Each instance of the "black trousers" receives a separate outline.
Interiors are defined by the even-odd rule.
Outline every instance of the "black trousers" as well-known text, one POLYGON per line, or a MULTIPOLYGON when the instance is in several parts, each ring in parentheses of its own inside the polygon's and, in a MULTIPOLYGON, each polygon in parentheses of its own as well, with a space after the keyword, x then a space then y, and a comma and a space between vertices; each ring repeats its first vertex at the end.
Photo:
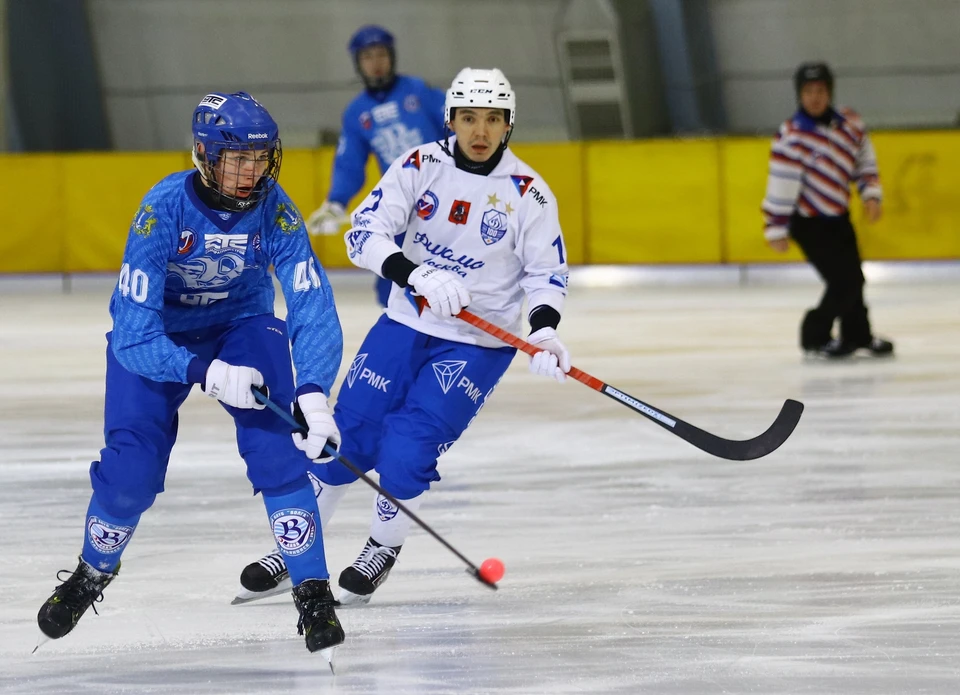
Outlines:
POLYGON ((799 246, 825 282, 826 287, 818 306, 808 311, 801 324, 800 338, 801 348, 816 349, 831 340, 834 321, 840 319, 839 339, 860 346, 866 346, 872 338, 867 309, 863 296, 864 277, 855 233, 848 216, 806 218, 793 214, 789 226, 790 235, 799 246))

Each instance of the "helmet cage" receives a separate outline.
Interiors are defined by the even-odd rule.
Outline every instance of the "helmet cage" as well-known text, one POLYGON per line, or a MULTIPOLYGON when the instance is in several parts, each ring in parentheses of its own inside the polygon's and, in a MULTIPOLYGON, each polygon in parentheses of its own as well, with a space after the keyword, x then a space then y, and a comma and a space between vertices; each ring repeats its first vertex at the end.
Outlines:
MULTIPOLYGON (((266 197, 277 183, 282 159, 282 149, 275 122, 270 122, 233 124, 215 111, 199 108, 195 111, 193 124, 194 142, 192 160, 207 187, 212 191, 216 204, 230 211, 244 211, 252 209, 266 197), (227 152, 266 152, 266 166, 246 195, 230 194, 224 190, 223 183, 226 176, 232 174, 239 177, 241 162, 239 157, 228 157, 227 152)), ((255 170, 262 165, 253 164, 255 170)))
POLYGON ((237 212, 250 210, 265 199, 277 183, 282 159, 282 148, 279 138, 271 143, 255 145, 250 144, 238 145, 224 141, 216 141, 204 143, 197 142, 193 151, 193 161, 205 183, 213 192, 215 202, 226 209, 237 212), (225 175, 234 173, 239 174, 240 159, 225 156, 227 152, 258 151, 268 149, 268 157, 266 169, 259 177, 247 195, 243 196, 226 193, 223 189, 222 180, 225 175), (204 146, 203 153, 196 145, 204 146))

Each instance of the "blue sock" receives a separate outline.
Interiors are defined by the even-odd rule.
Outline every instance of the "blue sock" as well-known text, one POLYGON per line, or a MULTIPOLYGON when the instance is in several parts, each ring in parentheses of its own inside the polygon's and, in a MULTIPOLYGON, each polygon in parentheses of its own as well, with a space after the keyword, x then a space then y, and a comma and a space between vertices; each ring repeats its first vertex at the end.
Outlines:
POLYGON ((275 495, 262 494, 263 499, 278 547, 285 560, 292 582, 295 586, 307 579, 330 579, 326 563, 317 503, 312 485, 306 480, 302 487, 287 494, 275 495))
POLYGON ((101 507, 94 494, 91 498, 87 513, 83 546, 81 557, 86 563, 101 571, 114 572, 120 562, 121 555, 133 534, 140 518, 139 514, 132 517, 122 518, 111 515, 101 507))

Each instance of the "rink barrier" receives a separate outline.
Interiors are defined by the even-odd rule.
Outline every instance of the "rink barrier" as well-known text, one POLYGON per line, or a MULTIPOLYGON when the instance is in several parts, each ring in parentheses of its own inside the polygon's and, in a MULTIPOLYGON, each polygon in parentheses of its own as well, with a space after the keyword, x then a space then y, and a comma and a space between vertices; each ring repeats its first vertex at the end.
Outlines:
MULTIPOLYGON (((721 137, 659 140, 550 143, 517 143, 511 148, 546 180, 555 193, 570 264, 742 264, 796 262, 802 259, 796 249, 782 256, 766 248, 759 209, 765 188, 770 138, 721 137)), ((130 221, 146 191, 166 174, 190 167, 189 153, 4 154, 0 180, 4 194, 5 231, 0 237, 0 273, 68 273, 113 272, 119 267, 130 221)), ((862 222, 859 202, 852 205, 852 218, 858 229, 863 257, 875 260, 919 260, 960 259, 960 206, 955 205, 960 187, 960 131, 901 132, 873 133, 885 193, 884 218, 875 226, 862 222)), ((306 215, 319 205, 328 186, 334 148, 284 151, 280 182, 306 215)), ((320 260, 329 268, 350 267, 340 235, 312 239, 320 260)), ((367 164, 367 187, 350 205, 356 205, 379 178, 373 159, 367 164)))

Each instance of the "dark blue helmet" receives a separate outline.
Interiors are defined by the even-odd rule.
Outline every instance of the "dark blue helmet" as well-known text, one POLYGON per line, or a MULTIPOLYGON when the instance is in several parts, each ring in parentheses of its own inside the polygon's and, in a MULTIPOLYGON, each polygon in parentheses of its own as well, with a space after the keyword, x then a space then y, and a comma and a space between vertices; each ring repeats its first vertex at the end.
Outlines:
POLYGON ((374 25, 367 25, 358 29, 351 38, 349 44, 349 51, 355 56, 360 50, 376 45, 383 45, 392 51, 394 47, 394 38, 392 34, 382 27, 374 25))
POLYGON ((382 27, 374 25, 367 25, 358 29, 351 38, 348 47, 350 52, 353 57, 356 68, 367 88, 374 91, 386 90, 391 87, 395 79, 396 58, 393 35, 382 27), (370 78, 363 74, 359 66, 359 54, 361 50, 377 45, 383 45, 389 53, 391 66, 389 73, 385 76, 377 78, 370 78))
POLYGON ((204 180, 205 184, 218 194, 218 202, 232 210, 248 210, 264 199, 277 181, 282 155, 278 126, 264 107, 245 91, 229 94, 214 92, 203 97, 193 114, 192 129, 194 142, 193 161, 204 180), (222 187, 226 175, 233 179, 229 193, 222 187), (228 156, 230 151, 253 151, 258 154, 228 156), (244 187, 244 176, 252 182, 250 186, 244 187))

